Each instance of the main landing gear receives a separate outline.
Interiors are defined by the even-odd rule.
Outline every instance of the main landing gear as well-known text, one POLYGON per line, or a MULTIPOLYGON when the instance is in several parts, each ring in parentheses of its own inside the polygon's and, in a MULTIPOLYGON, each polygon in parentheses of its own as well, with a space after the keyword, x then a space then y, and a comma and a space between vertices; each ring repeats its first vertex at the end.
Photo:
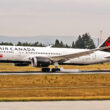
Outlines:
POLYGON ((50 72, 50 68, 42 68, 42 72, 50 72))
POLYGON ((52 70, 50 71, 55 72, 60 72, 60 68, 52 68, 52 70))
POLYGON ((42 68, 42 72, 59 72, 60 70, 60 68, 51 68, 53 69, 47 68, 42 68))
POLYGON ((56 67, 51 69, 47 67, 46 68, 42 68, 42 72, 60 72, 60 68, 58 68, 58 62, 55 62, 54 65, 56 67))

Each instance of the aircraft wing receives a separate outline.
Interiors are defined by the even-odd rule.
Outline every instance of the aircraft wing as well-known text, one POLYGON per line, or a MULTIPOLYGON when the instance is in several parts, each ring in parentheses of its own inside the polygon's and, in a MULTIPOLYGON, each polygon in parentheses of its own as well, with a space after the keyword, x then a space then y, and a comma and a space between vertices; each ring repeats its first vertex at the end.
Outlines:
POLYGON ((59 56, 50 57, 50 60, 57 62, 63 62, 73 58, 77 58, 83 56, 90 55, 90 54, 95 52, 98 51, 110 48, 110 46, 105 46, 107 47, 103 47, 89 50, 82 52, 81 52, 70 54, 59 56))

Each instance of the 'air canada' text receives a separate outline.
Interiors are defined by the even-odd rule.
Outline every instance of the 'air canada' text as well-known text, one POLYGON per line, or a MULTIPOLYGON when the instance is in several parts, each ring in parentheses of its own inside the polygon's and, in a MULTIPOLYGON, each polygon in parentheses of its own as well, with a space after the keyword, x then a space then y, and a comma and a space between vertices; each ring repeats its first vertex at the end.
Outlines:
POLYGON ((35 49, 33 48, 19 47, 0 47, 0 50, 6 50, 10 51, 14 50, 19 51, 35 51, 35 49))

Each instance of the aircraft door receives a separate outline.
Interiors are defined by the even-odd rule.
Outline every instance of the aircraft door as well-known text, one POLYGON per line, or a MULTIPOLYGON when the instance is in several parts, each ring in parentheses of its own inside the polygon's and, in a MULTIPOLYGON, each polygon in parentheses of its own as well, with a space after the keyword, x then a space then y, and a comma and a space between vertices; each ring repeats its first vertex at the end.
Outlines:
POLYGON ((21 52, 17 50, 17 49, 14 45, 13 50, 14 53, 13 58, 15 60, 19 60, 21 56, 21 52))

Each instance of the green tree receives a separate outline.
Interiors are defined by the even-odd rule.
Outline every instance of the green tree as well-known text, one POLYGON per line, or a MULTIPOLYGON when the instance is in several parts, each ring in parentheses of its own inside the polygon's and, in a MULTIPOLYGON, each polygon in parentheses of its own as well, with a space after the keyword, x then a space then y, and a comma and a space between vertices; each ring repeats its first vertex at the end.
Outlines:
POLYGON ((9 42, 1 42, 0 45, 6 45, 13 46, 13 43, 9 42))
POLYGON ((70 47, 75 48, 75 44, 73 40, 72 45, 72 46, 70 47))
POLYGON ((87 33, 86 33, 82 35, 82 38, 83 48, 91 49, 95 48, 95 45, 92 39, 91 40, 91 36, 87 33))
POLYGON ((19 46, 23 46, 21 42, 20 41, 15 45, 19 46))
POLYGON ((61 41, 59 45, 60 47, 64 47, 64 45, 62 41, 61 41))
POLYGON ((75 47, 78 48, 85 48, 83 49, 87 48, 85 49, 91 49, 95 48, 95 46, 94 42, 91 38, 91 36, 87 33, 83 34, 82 36, 83 37, 79 36, 75 43, 75 47))
POLYGON ((60 43, 58 39, 56 39, 55 44, 54 43, 53 47, 60 47, 60 43))
POLYGON ((69 48, 71 47, 67 44, 64 44, 63 41, 58 41, 60 40, 56 39, 55 44, 54 43, 53 47, 65 48, 69 48))
POLYGON ((75 48, 83 48, 82 40, 81 36, 79 36, 75 43, 75 48))

